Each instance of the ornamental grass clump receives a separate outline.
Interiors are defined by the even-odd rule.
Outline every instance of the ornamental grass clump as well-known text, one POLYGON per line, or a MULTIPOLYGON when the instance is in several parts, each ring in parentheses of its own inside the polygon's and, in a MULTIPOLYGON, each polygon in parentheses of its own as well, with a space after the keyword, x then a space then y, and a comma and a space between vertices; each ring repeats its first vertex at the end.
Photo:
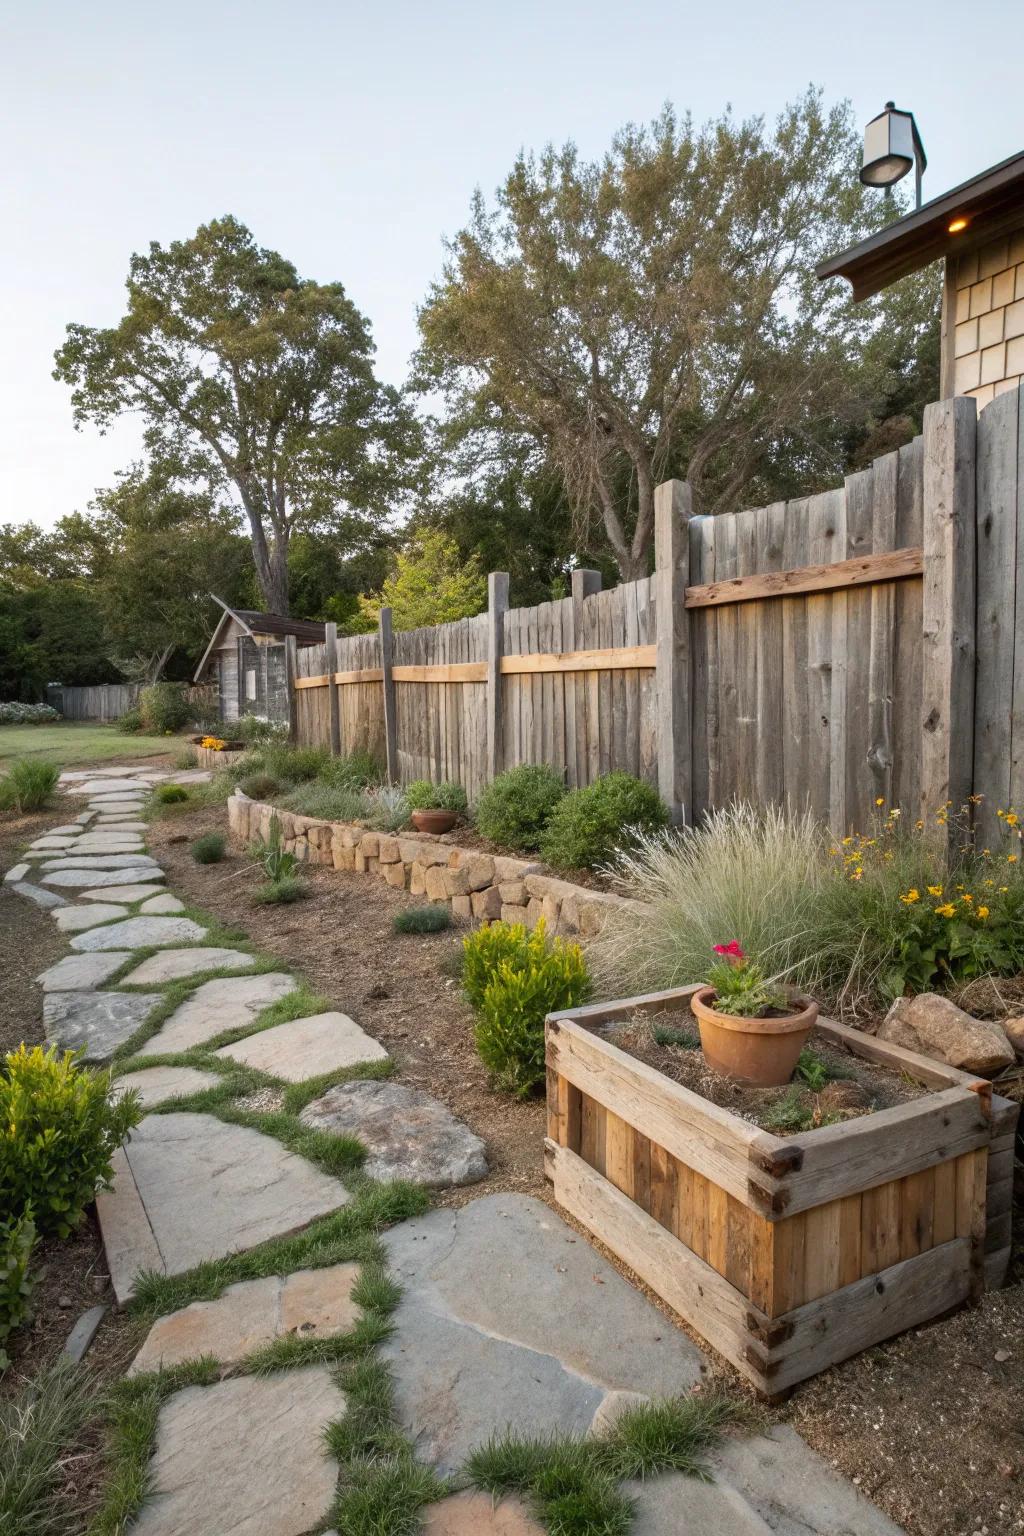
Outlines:
POLYGON ((656 832, 668 824, 668 811, 654 787, 625 772, 614 772, 598 778, 592 784, 566 793, 554 807, 540 840, 539 850, 543 858, 556 870, 594 868, 609 861, 617 850, 635 843, 640 834, 656 832))
POLYGON ((580 946, 558 938, 548 941, 543 918, 529 935, 523 925, 492 923, 464 939, 463 987, 478 1016, 474 1034, 477 1050, 495 1083, 521 1099, 531 1095, 545 1080, 544 1019, 549 1012, 579 1006, 590 996, 590 981, 580 946))
POLYGON ((393 921, 393 931, 402 934, 413 933, 417 934, 442 932, 451 926, 451 914, 446 904, 438 903, 406 909, 395 914, 393 921))
POLYGON ((170 783, 158 785, 155 792, 157 801, 163 805, 181 804, 187 801, 189 797, 187 789, 180 785, 170 783))
POLYGON ((224 835, 215 831, 199 837, 191 846, 191 853, 194 860, 200 864, 209 864, 220 862, 225 856, 226 843, 224 835))
POLYGON ((28 758, 15 760, 4 779, 0 779, 0 809, 14 809, 23 814, 44 809, 52 798, 59 780, 59 769, 56 765, 28 758))

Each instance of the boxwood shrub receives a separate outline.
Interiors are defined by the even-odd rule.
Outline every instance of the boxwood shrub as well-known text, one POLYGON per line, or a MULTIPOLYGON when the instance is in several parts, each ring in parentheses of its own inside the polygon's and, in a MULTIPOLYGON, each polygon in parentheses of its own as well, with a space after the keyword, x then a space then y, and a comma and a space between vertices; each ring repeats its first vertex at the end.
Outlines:
POLYGON ((487 839, 520 852, 536 851, 552 813, 565 793, 562 776, 546 765, 521 765, 498 775, 482 792, 477 803, 476 822, 478 830, 487 839))
POLYGON ((613 772, 565 795, 554 808, 540 841, 541 856, 555 868, 561 870, 592 868, 608 860, 617 849, 628 843, 633 829, 649 833, 665 826, 669 819, 667 809, 653 786, 624 772, 613 772))

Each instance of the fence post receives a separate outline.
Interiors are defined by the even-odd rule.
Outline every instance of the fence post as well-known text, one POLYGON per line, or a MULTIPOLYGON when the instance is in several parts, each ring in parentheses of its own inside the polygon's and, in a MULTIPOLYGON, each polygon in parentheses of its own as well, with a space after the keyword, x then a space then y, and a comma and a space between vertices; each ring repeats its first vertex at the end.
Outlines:
POLYGON ((923 648, 920 818, 934 828, 934 813, 950 799, 958 807, 972 792, 974 731, 976 526, 975 519, 977 407, 974 398, 959 396, 926 406, 923 429, 923 648))
POLYGON ((331 754, 337 756, 341 754, 340 710, 338 688, 333 678, 338 669, 337 626, 336 622, 326 622, 325 627, 325 662, 328 681, 328 701, 330 744, 331 754))
POLYGON ((388 781, 393 784, 398 782, 397 733, 396 705, 393 672, 393 646, 392 613, 390 607, 382 607, 379 612, 379 625, 386 751, 386 764, 388 781))
POLYGON ((688 522, 692 514, 691 489, 685 481, 670 480, 655 487, 656 689, 658 733, 658 780, 660 793, 675 824, 692 815, 691 663, 688 614, 685 607, 685 590, 689 582, 689 539, 688 522))
MULTIPOLYGON (((285 643, 286 680, 288 703, 289 738, 293 743, 297 741, 298 733, 298 713, 296 679, 298 674, 297 661, 297 638, 293 635, 286 635, 285 643)), ((239 667, 242 659, 239 655, 239 667)))
POLYGON ((509 575, 505 572, 490 572, 488 578, 487 718, 487 739, 486 778, 489 783, 502 771, 503 761, 502 716, 502 685, 501 662, 503 651, 504 616, 508 607, 509 575))

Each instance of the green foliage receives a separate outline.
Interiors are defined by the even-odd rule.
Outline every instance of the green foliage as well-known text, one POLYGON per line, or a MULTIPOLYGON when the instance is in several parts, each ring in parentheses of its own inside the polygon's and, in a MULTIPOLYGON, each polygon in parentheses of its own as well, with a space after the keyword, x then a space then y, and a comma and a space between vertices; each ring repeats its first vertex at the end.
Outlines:
POLYGON ((272 775, 265 772, 254 772, 240 779, 239 786, 243 793, 251 799, 259 801, 266 801, 276 794, 280 788, 280 782, 272 775))
POLYGON ((498 775, 481 793, 476 808, 476 824, 481 834, 492 842, 521 852, 536 851, 556 806, 565 793, 562 777, 547 765, 522 765, 498 775))
POLYGON ((275 883, 294 875, 299 863, 294 854, 284 849, 280 818, 274 813, 270 818, 267 836, 260 835, 249 845, 248 852, 250 857, 261 866, 267 880, 275 883))
POLYGON ((15 1390, 0 1395, 0 1530, 7 1536, 67 1536, 76 1517, 68 1514, 67 1453, 94 1408, 92 1376, 65 1358, 60 1358, 15 1390))
POLYGON ((785 1007, 785 1001, 781 992, 768 983, 759 965, 747 958, 731 961, 723 959, 715 962, 708 968, 706 981, 716 991, 711 1005, 716 1010, 736 1017, 753 1018, 765 1017, 770 1010, 785 1007))
POLYGON ((144 728, 155 734, 172 734, 184 728, 189 720, 190 711, 182 684, 161 681, 141 690, 138 705, 144 728))
POLYGON ((305 897, 307 893, 305 885, 301 878, 295 875, 282 875, 257 888, 253 895, 253 902, 260 905, 290 904, 305 897))
POLYGON ((141 1118, 140 1100, 134 1090, 113 1101, 109 1073, 93 1072, 77 1065, 72 1052, 59 1057, 54 1046, 47 1051, 22 1044, 17 1051, 8 1053, 0 1080, 0 1209, 17 1214, 30 1207, 40 1233, 68 1236, 100 1185, 106 1185, 111 1177, 111 1156, 141 1118))
POLYGON ((764 1107, 759 1116, 760 1123, 764 1129, 783 1134, 794 1134, 837 1122, 842 1117, 836 1113, 822 1112, 818 1106, 813 1092, 794 1083, 784 1095, 774 1103, 764 1107))
POLYGON ((395 914, 393 921, 393 928, 396 933, 407 934, 433 933, 447 930, 451 925, 451 915, 446 903, 435 903, 428 905, 405 909, 395 914))
POLYGON ((195 749, 190 747, 176 754, 173 760, 173 767, 178 771, 188 771, 196 768, 198 760, 195 749))
POLYGON ((57 710, 46 704, 13 702, 0 702, 0 725, 36 725, 51 724, 59 721, 61 717, 57 710))
POLYGON ((188 791, 184 786, 164 783, 157 786, 155 790, 155 795, 158 802, 163 805, 170 805, 183 803, 187 801, 189 797, 188 791))
POLYGON ((829 1082, 850 1077, 852 1073, 841 1067, 835 1066, 826 1061, 810 1048, 804 1048, 800 1053, 794 1074, 814 1092, 821 1092, 829 1082))
POLYGON ((412 532, 406 549, 398 554, 394 571, 384 582, 380 592, 360 601, 361 612, 367 627, 376 627, 381 607, 391 607, 394 629, 405 630, 447 623, 479 613, 487 604, 487 581, 475 551, 466 559, 453 541, 436 528, 422 527, 412 532))
POLYGON ((32 1286, 29 1271, 30 1262, 37 1235, 29 1204, 19 1214, 0 1221, 0 1373, 10 1364, 3 1345, 13 1330, 25 1321, 29 1312, 29 1302, 32 1286))
POLYGON ((478 1011, 475 1040, 479 1055, 496 1082, 519 1097, 527 1097, 544 1079, 544 1020, 549 1011, 580 1006, 590 994, 590 983, 580 947, 557 938, 549 944, 542 919, 530 935, 522 925, 490 924, 465 938, 464 989, 478 1011))
POLYGON ((226 843, 225 838, 222 833, 213 832, 205 834, 191 844, 191 853, 194 860, 200 864, 210 864, 219 862, 225 857, 226 843))
POLYGON ((282 807, 299 814, 331 821, 357 821, 369 815, 372 808, 363 790, 350 783, 330 783, 317 779, 297 786, 282 797, 280 802, 282 807))
POLYGON ((429 780, 416 780, 405 786, 405 797, 411 811, 433 809, 462 814, 466 812, 468 805, 466 793, 460 784, 450 781, 444 781, 436 785, 429 780))
POLYGON ((366 818, 368 826, 377 830, 388 832, 397 832, 407 825, 409 817, 409 806, 403 789, 396 785, 381 785, 367 791, 367 807, 366 818))
POLYGON ((590 786, 569 791, 555 806, 540 841, 541 856, 556 869, 592 868, 609 860, 618 848, 635 841, 637 832, 652 833, 668 824, 668 810, 652 786, 624 772, 614 772, 596 779, 590 786))
POLYGON ((240 716, 232 727, 232 736, 249 746, 263 743, 286 741, 288 728, 286 723, 273 721, 256 715, 247 713, 240 716))
POLYGON ((696 1049, 700 1047, 699 1034, 692 1030, 687 1030, 669 1026, 654 1024, 651 1033, 656 1045, 677 1047, 688 1049, 696 1049))
POLYGON ((341 758, 331 760, 329 775, 333 782, 346 782, 361 788, 379 784, 385 775, 380 761, 367 750, 356 750, 341 758))
POLYGON ((56 789, 59 778, 59 769, 53 764, 33 758, 21 758, 11 764, 5 777, 0 780, 0 809, 12 808, 24 813, 42 810, 48 805, 56 789))
POLYGON ((116 728, 121 734, 128 735, 138 734, 144 730, 144 723, 141 711, 136 706, 125 711, 116 722, 116 728))

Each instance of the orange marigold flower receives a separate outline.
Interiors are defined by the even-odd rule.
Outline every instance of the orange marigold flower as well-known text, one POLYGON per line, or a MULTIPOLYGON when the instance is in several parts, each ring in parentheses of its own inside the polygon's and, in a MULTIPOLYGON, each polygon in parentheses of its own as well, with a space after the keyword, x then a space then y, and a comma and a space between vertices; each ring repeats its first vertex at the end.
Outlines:
POLYGON ((916 888, 912 888, 898 898, 902 903, 907 905, 911 905, 919 901, 920 897, 920 891, 916 888))
POLYGON ((940 884, 928 886, 928 894, 939 899, 943 894, 943 886, 940 884))
POLYGON ((945 918, 952 918, 955 914, 956 908, 952 902, 948 902, 934 909, 936 914, 945 918))
POLYGON ((990 913, 990 909, 985 905, 981 905, 976 908, 977 916, 981 919, 987 919, 990 913))

